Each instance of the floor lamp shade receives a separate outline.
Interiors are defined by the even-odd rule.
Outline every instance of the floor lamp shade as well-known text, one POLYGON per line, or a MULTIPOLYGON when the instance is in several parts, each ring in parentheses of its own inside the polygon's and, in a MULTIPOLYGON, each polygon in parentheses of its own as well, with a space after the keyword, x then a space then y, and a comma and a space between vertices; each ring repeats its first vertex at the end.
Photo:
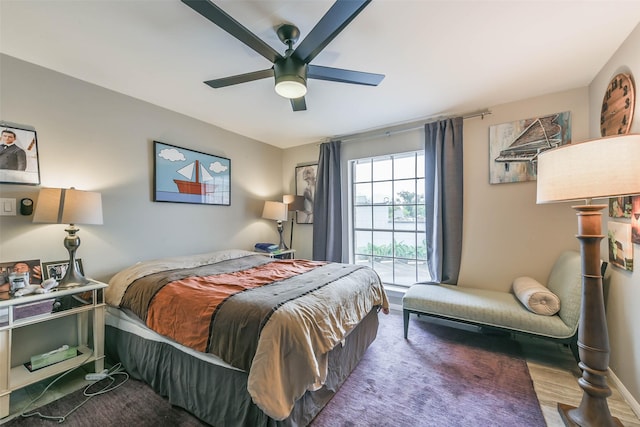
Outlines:
POLYGON ((586 204, 572 207, 576 210, 578 221, 578 235, 582 258, 582 296, 581 313, 578 330, 578 345, 582 375, 578 382, 584 393, 578 408, 559 403, 558 409, 563 420, 567 426, 598 427, 621 426, 620 421, 611 416, 606 399, 612 394, 607 384, 607 378, 610 351, 600 267, 600 242, 603 238, 601 212, 607 205, 592 205, 590 200, 627 195, 640 194, 640 169, 637 164, 640 154, 640 135, 633 134, 608 137, 564 146, 541 153, 538 158, 537 181, 537 203, 544 203, 580 200, 586 200, 586 204))
POLYGON ((80 244, 80 239, 77 235, 78 229, 75 224, 103 224, 101 193, 84 191, 74 189, 44 188, 40 191, 33 219, 34 223, 45 223, 70 224, 65 230, 69 234, 65 237, 64 244, 69 253, 69 264, 64 276, 57 287, 62 288, 83 285, 89 282, 77 268, 76 259, 76 252, 80 244))
POLYGON ((604 198, 640 193, 640 168, 637 163, 640 158, 640 135, 633 134, 629 135, 615 136, 562 146, 556 149, 545 151, 538 157, 537 182, 537 203, 541 203, 604 198))
POLYGON ((287 206, 287 210, 290 211, 304 210, 304 196, 294 195, 283 195, 283 201, 287 206))

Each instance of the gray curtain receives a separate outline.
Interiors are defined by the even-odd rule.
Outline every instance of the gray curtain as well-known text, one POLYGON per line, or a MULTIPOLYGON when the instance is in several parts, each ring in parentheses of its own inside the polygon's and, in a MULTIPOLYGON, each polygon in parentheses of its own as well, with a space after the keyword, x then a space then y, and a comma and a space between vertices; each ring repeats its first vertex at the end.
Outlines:
POLYGON ((313 211, 313 249, 312 256, 313 260, 342 262, 342 211, 341 192, 340 141, 332 141, 321 144, 320 148, 316 186, 313 211))
POLYGON ((429 272, 434 282, 453 284, 457 283, 460 266, 462 243, 463 185, 463 156, 462 143, 463 119, 459 117, 425 124, 425 185, 427 260, 429 272))

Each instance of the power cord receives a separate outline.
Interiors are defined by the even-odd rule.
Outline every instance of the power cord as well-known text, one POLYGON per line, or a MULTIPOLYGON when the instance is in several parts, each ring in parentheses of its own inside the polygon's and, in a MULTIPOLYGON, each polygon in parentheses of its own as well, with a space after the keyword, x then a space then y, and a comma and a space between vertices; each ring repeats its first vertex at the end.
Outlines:
MULTIPOLYGON (((129 374, 123 370, 121 363, 118 363, 109 369, 96 374, 87 374, 84 378, 94 378, 93 382, 85 387, 83 394, 87 398, 61 417, 57 416, 45 415, 38 411, 27 413, 27 409, 43 396, 53 384, 75 369, 75 368, 67 371, 55 379, 34 399, 30 403, 26 405, 21 414, 21 417, 26 418, 34 416, 38 416, 42 419, 57 420, 59 424, 65 422, 68 417, 92 398, 116 389, 123 385, 129 378, 129 374), (90 392, 90 389, 104 379, 110 379, 100 390, 90 392), (119 383, 115 384, 118 376, 125 377, 119 383)), ((83 363, 89 360, 90 356, 83 363)))

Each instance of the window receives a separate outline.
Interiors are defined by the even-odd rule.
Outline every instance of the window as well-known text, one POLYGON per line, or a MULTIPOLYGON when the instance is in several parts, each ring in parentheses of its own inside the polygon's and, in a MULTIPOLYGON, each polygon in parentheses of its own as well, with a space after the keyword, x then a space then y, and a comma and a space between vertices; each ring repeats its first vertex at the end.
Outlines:
POLYGON ((353 262, 370 266, 378 273, 384 283, 407 286, 419 281, 428 281, 429 277, 426 265, 425 201, 424 151, 413 152, 350 161, 350 178, 351 194, 350 219, 352 234, 350 244, 353 262))

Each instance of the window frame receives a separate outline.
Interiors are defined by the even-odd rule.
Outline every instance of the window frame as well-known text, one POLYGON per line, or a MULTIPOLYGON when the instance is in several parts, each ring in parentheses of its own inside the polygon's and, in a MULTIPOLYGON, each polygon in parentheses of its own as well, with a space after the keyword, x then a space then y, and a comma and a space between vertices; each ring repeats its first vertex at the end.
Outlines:
POLYGON ((376 258, 390 262, 392 267, 389 281, 389 274, 383 275, 378 271, 385 284, 396 286, 407 287, 414 283, 430 279, 427 266, 426 239, 426 206, 424 197, 425 193, 424 152, 423 148, 408 151, 355 158, 348 160, 348 215, 349 235, 348 239, 349 259, 351 263, 368 265, 376 270, 376 258), (374 256, 374 246, 371 247, 371 253, 362 253, 357 251, 357 234, 363 232, 370 233, 369 242, 373 245, 376 232, 390 233, 391 239, 391 255, 374 256), (376 182, 391 182, 391 202, 387 204, 377 204, 374 200, 373 187, 376 182), (402 203, 396 200, 396 183, 412 181, 415 199, 413 203, 402 203), (399 177, 395 171, 396 159, 413 156, 414 161, 414 171, 412 175, 399 177), (374 223, 374 211, 377 206, 387 206, 390 210, 390 216, 391 226, 380 228, 374 223), (386 179, 376 180, 374 168, 375 161, 391 160, 390 178, 386 179), (404 213, 413 210, 413 228, 409 230, 398 228, 399 223, 395 214, 399 208, 404 213), (400 233, 409 233, 413 235, 413 242, 407 246, 409 252, 414 251, 412 256, 396 253, 404 241, 397 242, 396 236, 400 233), (356 210, 360 207, 371 207, 371 221, 370 226, 362 227, 357 224, 356 210), (356 201, 357 193, 356 184, 369 184, 371 188, 371 200, 364 204, 356 201), (367 180, 356 181, 356 169, 357 165, 368 161, 372 167, 367 180), (413 278, 409 279, 405 274, 404 279, 399 280, 398 263, 405 263, 413 268, 413 278), (425 238, 422 242, 418 240, 421 234, 425 238), (363 257, 369 257, 368 261, 361 262, 363 257), (422 210, 422 220, 419 219, 422 210))

